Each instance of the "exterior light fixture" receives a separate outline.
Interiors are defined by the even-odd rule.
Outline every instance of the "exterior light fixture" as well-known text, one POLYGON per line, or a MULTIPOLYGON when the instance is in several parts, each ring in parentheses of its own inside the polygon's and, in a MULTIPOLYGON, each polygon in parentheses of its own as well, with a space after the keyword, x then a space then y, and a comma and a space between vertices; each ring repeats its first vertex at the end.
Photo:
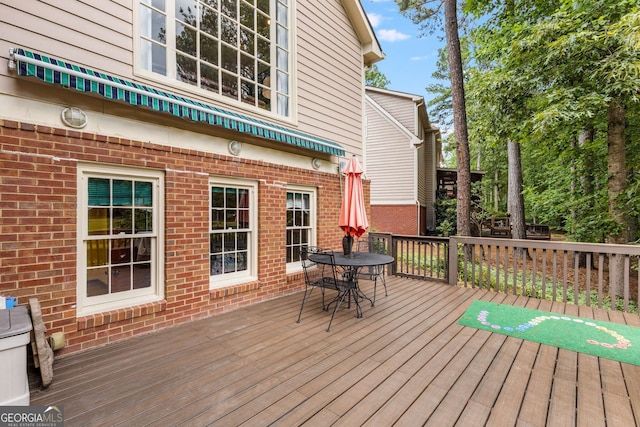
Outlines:
POLYGON ((311 161, 311 165, 313 168, 313 169, 317 170, 321 167, 322 163, 320 159, 316 158, 313 158, 311 161))
POLYGON ((338 171, 340 173, 342 173, 346 167, 347 163, 347 161, 346 160, 342 160, 339 162, 338 171))
POLYGON ((66 126, 78 129, 84 128, 88 122, 87 114, 79 108, 75 107, 67 107, 62 110, 61 115, 61 120, 66 126))
POLYGON ((233 140, 228 142, 228 149, 229 153, 235 156, 239 155, 242 149, 242 144, 237 141, 233 140))

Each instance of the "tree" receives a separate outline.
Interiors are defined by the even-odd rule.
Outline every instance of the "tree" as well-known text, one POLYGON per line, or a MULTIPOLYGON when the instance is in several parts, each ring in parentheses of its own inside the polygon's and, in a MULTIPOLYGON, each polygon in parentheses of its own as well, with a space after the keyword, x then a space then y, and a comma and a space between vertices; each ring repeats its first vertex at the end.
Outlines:
POLYGON ((439 20, 441 11, 444 15, 444 25, 449 62, 449 71, 451 86, 454 127, 456 142, 457 176, 457 234, 465 236, 471 236, 471 228, 470 212, 471 200, 471 181, 469 147, 465 100, 463 66, 458 29, 457 5, 456 0, 396 0, 401 12, 409 17, 415 23, 427 28, 432 20, 439 20))
POLYGON ((526 239, 526 224, 524 212, 524 200, 522 190, 522 169, 520 148, 520 144, 510 140, 508 144, 508 211, 510 215, 511 233, 513 239, 526 239))
MULTIPOLYGON (((607 242, 622 244, 628 243, 626 209, 619 198, 625 193, 627 182, 626 146, 625 142, 627 105, 638 102, 638 89, 640 82, 640 52, 628 43, 628 34, 620 28, 620 21, 630 14, 638 14, 637 2, 626 1, 610 2, 600 1, 564 3, 549 19, 535 26, 531 37, 526 40, 528 47, 541 48, 545 50, 543 63, 554 70, 544 74, 549 77, 551 100, 559 100, 547 103, 545 113, 553 109, 558 110, 569 102, 578 106, 578 113, 561 109, 569 118, 581 114, 598 115, 605 118, 607 125, 607 163, 608 175, 607 184, 609 225, 607 235, 607 242)), ((611 295, 620 295, 622 287, 623 261, 617 257, 612 262, 609 289, 611 295)))
POLYGON ((379 88, 386 89, 391 82, 387 78, 384 73, 379 70, 375 63, 370 70, 366 71, 365 76, 365 83, 367 86, 379 88))
POLYGON ((433 78, 442 81, 427 86, 425 90, 433 95, 432 99, 428 101, 427 105, 429 108, 429 117, 441 126, 445 128, 449 128, 453 125, 452 118, 452 113, 453 109, 450 82, 447 48, 442 48, 438 50, 438 59, 436 63, 436 70, 432 75, 433 78))
MULTIPOLYGON (((569 153, 574 156, 563 166, 567 175, 571 175, 570 166, 588 161, 585 156, 592 147, 582 147, 574 142, 583 129, 603 125, 604 139, 596 135, 595 142, 605 142, 606 169, 603 173, 606 193, 604 221, 591 214, 590 222, 599 222, 598 227, 610 243, 626 243, 629 225, 627 184, 632 170, 627 162, 627 157, 631 152, 627 139, 630 133, 627 126, 629 114, 639 102, 638 89, 640 85, 640 52, 638 48, 639 12, 637 1, 579 0, 504 2, 478 0, 473 3, 483 13, 503 6, 483 28, 476 39, 480 44, 478 51, 482 54, 487 52, 503 75, 511 74, 510 86, 523 85, 530 96, 524 98, 520 118, 513 127, 521 126, 524 142, 539 141, 549 148, 558 143, 562 144, 559 154, 569 153), (510 7, 514 7, 512 15, 504 12, 510 7)), ((610 279, 610 294, 617 295, 620 289, 621 272, 610 279)), ((479 78, 486 79, 487 74, 479 72, 479 78)), ((578 207, 576 198, 573 206, 578 207)), ((594 163, 584 167, 593 167, 594 163)))
POLYGON ((470 209, 471 194, 470 161, 468 136, 463 74, 461 50, 458 33, 457 0, 444 0, 445 12, 445 28, 449 58, 454 124, 454 132, 456 137, 457 179, 458 190, 457 195, 457 229, 459 234, 465 236, 471 235, 470 209))

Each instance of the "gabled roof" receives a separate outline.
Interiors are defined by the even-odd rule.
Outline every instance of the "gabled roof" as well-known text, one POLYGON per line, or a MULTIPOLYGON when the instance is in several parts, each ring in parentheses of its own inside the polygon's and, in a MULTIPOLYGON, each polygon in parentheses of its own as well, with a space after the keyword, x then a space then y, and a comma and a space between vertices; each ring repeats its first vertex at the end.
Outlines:
POLYGON ((366 88, 366 92, 376 92, 390 96, 392 96, 409 100, 415 104, 418 110, 419 119, 422 127, 429 132, 438 132, 441 130, 430 123, 424 99, 422 96, 413 94, 368 86, 366 88))
POLYGON ((388 97, 392 97, 404 99, 415 104, 418 115, 419 125, 423 128, 425 133, 431 133, 435 134, 436 152, 438 165, 442 160, 442 147, 440 129, 436 126, 430 123, 424 98, 423 96, 408 93, 367 86, 365 89, 366 101, 386 117, 385 118, 404 133, 410 136, 411 143, 418 146, 422 141, 410 130, 403 125, 371 97, 367 94, 374 93, 382 94, 388 97))
POLYGON ((368 95, 365 95, 365 99, 368 104, 373 108, 393 126, 399 131, 406 136, 410 143, 414 145, 420 145, 423 141, 419 138, 409 129, 401 123, 392 115, 368 95))
POLYGON ((360 0, 342 0, 343 5, 350 19, 362 46, 364 65, 370 67, 376 62, 382 60, 385 56, 383 52, 361 3, 360 0))

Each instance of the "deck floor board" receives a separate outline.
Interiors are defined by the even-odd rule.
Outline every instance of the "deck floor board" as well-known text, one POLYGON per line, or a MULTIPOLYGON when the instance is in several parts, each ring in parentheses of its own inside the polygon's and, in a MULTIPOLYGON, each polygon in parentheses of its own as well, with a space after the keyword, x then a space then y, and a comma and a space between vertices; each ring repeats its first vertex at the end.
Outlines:
MULTIPOLYGON (((30 372, 31 405, 58 405, 64 407, 65 425, 70 426, 266 426, 339 426, 492 425, 509 426, 578 425, 601 426, 640 425, 640 367, 458 325, 457 320, 474 300, 481 299, 506 304, 640 326, 639 316, 534 299, 479 289, 453 287, 440 283, 388 276, 388 296, 379 293, 375 306, 363 302, 363 318, 355 318, 355 307, 342 304, 328 334, 326 330, 331 313, 322 310, 320 293, 313 294, 304 306, 301 323, 297 323, 302 292, 54 360, 54 382, 46 390, 39 387, 37 372, 30 372)), ((372 292, 372 282, 363 281, 363 291, 372 292)))

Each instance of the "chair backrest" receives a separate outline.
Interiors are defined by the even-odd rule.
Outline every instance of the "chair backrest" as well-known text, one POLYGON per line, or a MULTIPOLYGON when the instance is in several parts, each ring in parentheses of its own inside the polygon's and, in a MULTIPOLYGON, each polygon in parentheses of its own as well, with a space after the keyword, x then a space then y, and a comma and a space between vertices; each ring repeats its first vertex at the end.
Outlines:
MULTIPOLYGON (((386 252, 384 242, 385 241, 377 240, 369 236, 364 238, 360 238, 357 243, 358 252, 365 252, 372 253, 385 254, 386 252)), ((371 266, 363 268, 359 271, 358 277, 370 279, 375 275, 383 274, 385 266, 371 266)))
POLYGON ((358 247, 358 252, 366 252, 382 254, 386 254, 385 244, 384 240, 376 239, 369 237, 359 239, 357 243, 358 247))
POLYGON ((309 259, 309 255, 328 256, 329 254, 327 251, 319 247, 313 246, 303 246, 300 253, 303 269, 315 266, 317 263, 309 259))
POLYGON ((316 286, 318 282, 322 279, 325 274, 325 264, 319 264, 309 259, 309 255, 312 255, 332 257, 333 254, 319 247, 313 246, 303 246, 301 249, 301 261, 305 278, 306 284, 310 286, 316 286))
POLYGON ((357 243, 357 251, 360 252, 371 252, 372 246, 372 242, 370 238, 362 238, 364 239, 359 239, 357 243))
POLYGON ((307 286, 319 286, 327 288, 338 289, 339 285, 344 285, 345 280, 341 279, 342 273, 338 270, 338 266, 336 265, 333 251, 324 249, 317 247, 309 246, 301 248, 301 260, 307 286), (315 262, 309 259, 310 254, 315 254, 314 258, 327 257, 321 262, 315 262))

